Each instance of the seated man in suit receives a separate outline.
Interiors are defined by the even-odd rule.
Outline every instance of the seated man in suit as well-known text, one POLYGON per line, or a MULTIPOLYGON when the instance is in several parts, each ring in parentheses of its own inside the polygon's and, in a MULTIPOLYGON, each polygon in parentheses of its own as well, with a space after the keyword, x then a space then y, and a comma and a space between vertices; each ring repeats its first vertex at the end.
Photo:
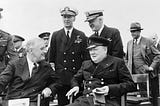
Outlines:
MULTIPOLYGON (((8 89, 7 94, 5 98, 6 100, 24 98, 29 98, 30 100, 30 106, 37 106, 37 96, 38 94, 42 94, 44 97, 45 98, 49 97, 51 94, 54 95, 58 87, 60 86, 58 82, 58 77, 55 73, 55 72, 50 65, 50 64, 44 61, 45 57, 44 53, 45 49, 44 40, 43 40, 39 38, 35 38, 27 42, 26 47, 26 52, 27 52, 26 56, 21 57, 16 60, 9 62, 9 63, 6 68, 0 75, 0 91, 1 93, 7 84, 8 84, 8 89)), ((49 104, 46 104, 42 101, 46 99, 43 99, 41 102, 41 106, 49 106, 49 104)))
POLYGON ((83 96, 81 96, 72 103, 66 106, 93 106, 98 103, 103 104, 107 106, 120 106, 120 100, 121 96, 130 91, 136 90, 135 89, 135 85, 130 74, 130 73, 123 60, 117 57, 114 57, 107 54, 108 50, 108 46, 110 42, 109 40, 103 37, 97 36, 93 36, 89 37, 88 45, 87 49, 88 49, 90 54, 91 60, 85 61, 83 63, 80 70, 74 76, 72 80, 72 86, 73 88, 65 95, 69 98, 72 94, 76 95, 79 91, 79 86, 82 82, 84 83, 84 87, 83 96), (101 95, 101 97, 97 97, 99 96, 97 94, 101 95))

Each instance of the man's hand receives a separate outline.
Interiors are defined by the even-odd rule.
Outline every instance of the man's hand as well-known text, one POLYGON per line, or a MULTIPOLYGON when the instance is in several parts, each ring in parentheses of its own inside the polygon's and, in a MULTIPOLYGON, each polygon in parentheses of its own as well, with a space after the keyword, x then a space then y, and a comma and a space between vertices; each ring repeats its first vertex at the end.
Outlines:
POLYGON ((52 92, 50 88, 46 88, 42 91, 42 96, 43 94, 44 98, 51 97, 49 96, 53 93, 52 92))
POLYGON ((154 69, 151 67, 148 68, 149 71, 153 71, 154 69))
POLYGON ((147 65, 143 65, 143 66, 147 73, 148 72, 152 72, 154 70, 150 65, 150 67, 147 65))
POLYGON ((77 86, 73 87, 72 89, 68 91, 66 95, 68 99, 69 99, 72 94, 73 94, 73 92, 75 97, 79 91, 79 87, 77 86))
POLYGON ((55 71, 55 64, 54 63, 50 63, 51 66, 54 71, 55 71))

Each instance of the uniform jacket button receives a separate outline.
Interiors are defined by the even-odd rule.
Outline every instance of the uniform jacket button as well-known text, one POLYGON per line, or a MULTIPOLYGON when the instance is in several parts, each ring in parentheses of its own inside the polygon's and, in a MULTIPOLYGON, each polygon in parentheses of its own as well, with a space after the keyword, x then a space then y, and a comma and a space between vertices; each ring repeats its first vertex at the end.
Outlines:
POLYGON ((105 82, 101 82, 102 86, 104 83, 105 82))
POLYGON ((89 97, 89 94, 87 94, 86 97, 89 97))

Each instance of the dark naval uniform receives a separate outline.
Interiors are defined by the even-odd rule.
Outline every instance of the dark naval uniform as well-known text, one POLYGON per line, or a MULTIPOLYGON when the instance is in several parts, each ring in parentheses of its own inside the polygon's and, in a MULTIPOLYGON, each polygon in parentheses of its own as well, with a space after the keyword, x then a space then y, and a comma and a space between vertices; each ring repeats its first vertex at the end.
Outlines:
POLYGON ((104 106, 120 106, 120 97, 124 94, 130 91, 134 90, 135 86, 129 71, 125 65, 124 61, 121 59, 115 57, 109 56, 103 60, 103 61, 96 65, 91 61, 90 60, 83 63, 81 68, 76 75, 75 74, 72 80, 72 87, 79 86, 79 84, 83 82, 84 84, 84 89, 83 96, 80 97, 72 104, 66 106, 93 106, 93 96, 91 96, 91 94, 92 90, 98 87, 108 86, 109 87, 109 91, 107 96, 105 96, 106 102, 107 105, 104 106))
POLYGON ((14 48, 11 35, 1 30, 0 31, 0 73, 5 69, 6 65, 8 62, 9 61, 17 57, 18 55, 17 54, 14 50, 14 48))
MULTIPOLYGON (((67 41, 67 39, 64 28, 60 30, 53 33, 51 40, 50 46, 49 57, 49 62, 51 63, 55 63, 55 68, 57 73, 61 76, 61 80, 63 85, 63 90, 62 90, 57 93, 62 93, 63 91, 66 92, 62 95, 66 98, 67 101, 67 99, 65 96, 66 93, 71 89, 70 87, 70 83, 72 78, 74 74, 76 74, 78 70, 79 70, 81 66, 83 61, 87 60, 91 57, 89 57, 89 53, 87 49, 87 38, 84 33, 74 28, 73 29, 72 34, 71 32, 71 37, 69 41, 67 41)), ((63 103, 63 98, 59 97, 62 101, 63 103)))

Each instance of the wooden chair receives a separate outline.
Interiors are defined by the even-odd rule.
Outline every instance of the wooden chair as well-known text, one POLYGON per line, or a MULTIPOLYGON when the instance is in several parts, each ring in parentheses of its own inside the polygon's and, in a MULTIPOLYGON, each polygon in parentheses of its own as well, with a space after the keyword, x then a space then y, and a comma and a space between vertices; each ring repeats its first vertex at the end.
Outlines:
POLYGON ((141 97, 140 92, 138 91, 130 93, 127 93, 127 99, 126 97, 127 106, 147 106, 151 105, 150 98, 149 82, 149 74, 132 74, 132 77, 134 81, 136 84, 143 83, 145 82, 147 85, 147 91, 145 92, 147 96, 145 97, 141 97))

